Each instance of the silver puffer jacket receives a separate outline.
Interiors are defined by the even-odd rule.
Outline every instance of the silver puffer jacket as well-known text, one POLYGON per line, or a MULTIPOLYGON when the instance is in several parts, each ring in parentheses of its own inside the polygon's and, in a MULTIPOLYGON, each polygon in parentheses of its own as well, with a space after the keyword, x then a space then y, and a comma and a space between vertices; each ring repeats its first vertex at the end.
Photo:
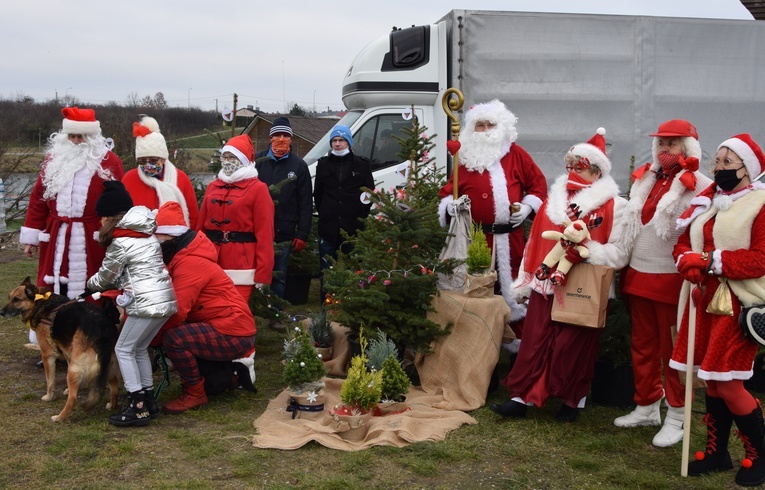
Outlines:
POLYGON ((93 291, 101 291, 109 289, 122 289, 123 293, 116 301, 124 307, 128 316, 141 317, 167 317, 177 312, 177 305, 171 278, 164 264, 160 245, 153 234, 156 229, 155 217, 149 209, 143 206, 135 206, 128 211, 117 225, 117 229, 126 229, 150 235, 146 237, 119 237, 114 239, 108 248, 100 270, 88 280, 87 287, 93 291))

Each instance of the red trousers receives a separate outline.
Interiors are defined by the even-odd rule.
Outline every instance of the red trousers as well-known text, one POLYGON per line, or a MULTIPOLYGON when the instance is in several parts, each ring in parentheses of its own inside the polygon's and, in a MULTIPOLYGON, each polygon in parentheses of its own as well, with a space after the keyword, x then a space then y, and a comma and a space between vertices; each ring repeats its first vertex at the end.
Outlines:
POLYGON ((668 366, 673 351, 672 334, 672 326, 677 324, 677 306, 659 302, 633 295, 626 295, 632 319, 631 350, 635 388, 634 402, 638 405, 650 405, 665 396, 669 405, 673 407, 684 407, 684 388, 680 382, 678 372, 668 366), (662 383, 662 370, 665 378, 662 383))

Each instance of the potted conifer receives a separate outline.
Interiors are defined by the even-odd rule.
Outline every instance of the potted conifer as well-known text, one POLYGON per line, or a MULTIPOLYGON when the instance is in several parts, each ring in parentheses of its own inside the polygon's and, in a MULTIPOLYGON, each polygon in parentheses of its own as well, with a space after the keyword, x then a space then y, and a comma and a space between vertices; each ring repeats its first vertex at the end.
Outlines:
POLYGON ((497 275, 496 270, 492 270, 492 252, 488 245, 486 237, 480 225, 472 225, 470 237, 470 244, 468 245, 466 262, 467 268, 466 282, 463 291, 467 295, 473 297, 485 297, 494 295, 494 284, 496 283, 497 275))
POLYGON ((323 378, 327 372, 324 363, 314 347, 313 342, 308 333, 301 328, 295 327, 293 339, 285 340, 283 357, 285 362, 283 377, 290 390, 290 399, 287 411, 292 413, 293 419, 302 414, 318 414, 324 410, 323 378))
POLYGON ((353 357, 345 380, 341 386, 340 397, 342 403, 335 406, 330 413, 337 425, 338 430, 356 429, 366 424, 373 415, 373 410, 380 401, 382 390, 382 373, 378 371, 368 371, 367 366, 367 359, 366 354, 367 342, 363 333, 363 329, 359 330, 359 339, 362 349, 362 354, 353 357))
POLYGON ((308 330, 311 338, 314 342, 314 346, 324 362, 332 359, 332 343, 333 341, 331 324, 327 316, 326 310, 322 309, 310 317, 308 330))

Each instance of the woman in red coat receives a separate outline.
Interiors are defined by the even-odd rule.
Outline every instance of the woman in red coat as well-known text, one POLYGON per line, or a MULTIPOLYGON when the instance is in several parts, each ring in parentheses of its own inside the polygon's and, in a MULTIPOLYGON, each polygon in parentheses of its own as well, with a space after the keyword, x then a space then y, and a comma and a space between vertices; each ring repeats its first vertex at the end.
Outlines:
POLYGON ((274 205, 267 186, 257 178, 257 171, 253 163, 254 149, 248 134, 231 138, 221 150, 222 167, 216 179, 208 185, 200 211, 197 226, 214 243, 218 253, 218 263, 234 283, 244 299, 248 300, 254 286, 271 283, 272 272, 274 264, 274 205))

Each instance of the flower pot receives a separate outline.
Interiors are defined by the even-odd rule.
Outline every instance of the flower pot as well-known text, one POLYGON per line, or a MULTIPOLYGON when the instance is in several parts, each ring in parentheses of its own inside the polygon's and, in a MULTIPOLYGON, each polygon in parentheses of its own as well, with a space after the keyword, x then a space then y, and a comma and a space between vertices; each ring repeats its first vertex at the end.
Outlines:
POLYGON ((316 347, 316 349, 317 353, 322 356, 321 357, 324 362, 328 361, 332 359, 332 348, 331 346, 329 347, 316 347))
POLYGON ((344 439, 357 440, 362 440, 366 434, 368 427, 368 423, 374 415, 373 410, 361 413, 352 413, 351 409, 342 405, 337 405, 333 410, 326 413, 333 419, 336 432, 342 433, 344 439))
POLYGON ((380 401, 373 411, 374 416, 382 416, 399 413, 405 412, 409 409, 408 405, 403 401, 380 401))
POLYGON ((306 304, 308 300, 312 277, 312 275, 308 273, 288 273, 286 276, 286 283, 283 299, 294 305, 301 305, 306 304))
POLYGON ((591 398, 593 403, 606 406, 614 406, 623 409, 631 408, 635 406, 634 397, 634 381, 632 364, 628 363, 616 365, 609 361, 604 359, 600 359, 596 361, 594 375, 591 385, 591 398))
POLYGON ((325 398, 323 390, 306 392, 298 394, 291 392, 286 411, 291 414, 292 419, 300 418, 305 419, 315 420, 321 417, 324 411, 324 404, 325 398))
POLYGON ((494 294, 494 286, 497 280, 497 273, 495 269, 482 274, 466 274, 466 281, 462 293, 469 297, 480 298, 492 297, 494 294))

